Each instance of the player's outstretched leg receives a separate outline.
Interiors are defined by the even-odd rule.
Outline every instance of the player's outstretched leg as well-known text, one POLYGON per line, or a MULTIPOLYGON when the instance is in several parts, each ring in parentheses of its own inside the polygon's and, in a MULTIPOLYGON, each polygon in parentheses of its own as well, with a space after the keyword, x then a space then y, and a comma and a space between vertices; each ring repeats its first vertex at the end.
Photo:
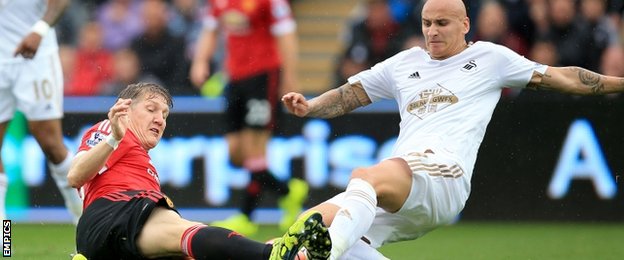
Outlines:
POLYGON ((327 228, 322 221, 322 215, 315 211, 309 211, 301 216, 294 224, 290 226, 288 230, 282 237, 275 240, 273 244, 273 248, 271 253, 270 260, 295 259, 299 251, 302 247, 306 247, 310 255, 315 259, 327 259, 329 256, 331 248, 331 240, 327 228))

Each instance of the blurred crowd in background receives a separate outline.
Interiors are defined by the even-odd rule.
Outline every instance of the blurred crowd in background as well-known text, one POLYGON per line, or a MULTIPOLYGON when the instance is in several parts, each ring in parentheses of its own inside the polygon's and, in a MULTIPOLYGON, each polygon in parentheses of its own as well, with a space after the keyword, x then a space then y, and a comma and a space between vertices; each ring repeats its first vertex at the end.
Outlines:
MULTIPOLYGON (((202 20, 206 13, 206 0, 102 0, 96 1, 74 0, 56 27, 59 37, 61 58, 64 71, 66 96, 115 95, 127 84, 142 81, 161 83, 175 95, 199 95, 199 90, 192 86, 188 76, 195 43, 202 28, 202 20)), ((624 0, 465 0, 472 26, 471 31, 467 36, 469 41, 485 40, 504 45, 534 61, 553 66, 581 66, 606 75, 624 76, 624 0)), ((340 35, 342 50, 335 58, 335 86, 342 85, 348 77, 381 61, 404 49, 416 46, 424 46, 420 22, 420 11, 424 0, 361 0, 350 13, 344 14, 348 18, 346 24, 335 24, 343 29, 340 35)), ((519 94, 509 91, 504 93, 508 98, 519 94)), ((297 9, 293 7, 296 19, 297 9)))

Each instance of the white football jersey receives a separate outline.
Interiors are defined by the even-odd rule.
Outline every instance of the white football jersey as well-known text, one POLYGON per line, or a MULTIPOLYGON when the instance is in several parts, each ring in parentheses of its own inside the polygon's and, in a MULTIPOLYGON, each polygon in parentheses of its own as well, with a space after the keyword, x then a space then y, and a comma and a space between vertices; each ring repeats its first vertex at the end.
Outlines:
MULTIPOLYGON (((47 0, 0 0, 0 61, 9 61, 14 59, 13 54, 17 46, 27 34, 29 34, 33 25, 42 18, 47 7, 47 0)), ((36 55, 58 51, 58 46, 55 32, 52 28, 42 40, 36 55)))
POLYGON ((483 139, 488 124, 504 87, 512 87, 521 88, 527 85, 534 71, 545 73, 547 66, 531 61, 503 46, 487 42, 476 42, 460 53, 444 60, 433 60, 426 51, 418 46, 401 52, 367 70, 348 78, 349 83, 361 82, 370 99, 374 102, 381 99, 394 99, 398 104, 401 119, 399 136, 393 150, 393 157, 412 152, 423 152, 429 148, 435 153, 441 153, 454 158, 468 176, 471 176, 479 147, 483 139))

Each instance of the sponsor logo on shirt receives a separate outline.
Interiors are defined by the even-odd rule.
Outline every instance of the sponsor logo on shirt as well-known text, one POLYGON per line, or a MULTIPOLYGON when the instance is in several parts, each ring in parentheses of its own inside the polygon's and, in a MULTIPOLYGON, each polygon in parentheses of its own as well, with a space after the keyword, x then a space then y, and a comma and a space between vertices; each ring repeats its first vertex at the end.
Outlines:
POLYGON ((250 29, 250 23, 249 19, 245 14, 240 12, 237 10, 229 10, 223 14, 221 19, 223 24, 224 30, 225 30, 234 35, 245 35, 249 33, 250 29))
POLYGON ((407 110, 409 113, 414 115, 421 119, 423 119, 428 116, 458 102, 458 97, 453 93, 449 90, 438 83, 436 87, 424 90, 418 94, 418 98, 412 102, 408 105, 407 110))
POLYGON ((150 168, 147 168, 147 173, 154 178, 155 181, 160 184, 159 178, 157 173, 150 168))
POLYGON ((419 72, 417 71, 413 73, 408 76, 408 79, 419 79, 421 78, 419 72))

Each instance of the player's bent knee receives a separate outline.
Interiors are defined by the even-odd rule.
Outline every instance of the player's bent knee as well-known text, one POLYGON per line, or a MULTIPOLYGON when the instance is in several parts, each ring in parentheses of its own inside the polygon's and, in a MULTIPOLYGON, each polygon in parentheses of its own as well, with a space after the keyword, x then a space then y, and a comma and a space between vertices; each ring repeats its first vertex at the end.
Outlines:
POLYGON ((137 244, 142 254, 147 257, 154 257, 167 256, 172 254, 181 253, 180 241, 185 230, 199 223, 186 220, 180 217, 178 214, 171 210, 159 207, 156 207, 146 222, 137 239, 137 244))
POLYGON ((367 182, 373 186, 377 185, 377 179, 378 179, 372 172, 369 168, 362 167, 358 167, 353 170, 351 175, 351 179, 361 179, 367 182))
POLYGON ((361 179, 369 184, 374 188, 377 195, 383 194, 384 190, 379 188, 387 185, 387 180, 383 178, 383 174, 377 174, 370 168, 359 167, 361 168, 355 168, 352 172, 351 176, 351 180, 357 179, 361 179))

